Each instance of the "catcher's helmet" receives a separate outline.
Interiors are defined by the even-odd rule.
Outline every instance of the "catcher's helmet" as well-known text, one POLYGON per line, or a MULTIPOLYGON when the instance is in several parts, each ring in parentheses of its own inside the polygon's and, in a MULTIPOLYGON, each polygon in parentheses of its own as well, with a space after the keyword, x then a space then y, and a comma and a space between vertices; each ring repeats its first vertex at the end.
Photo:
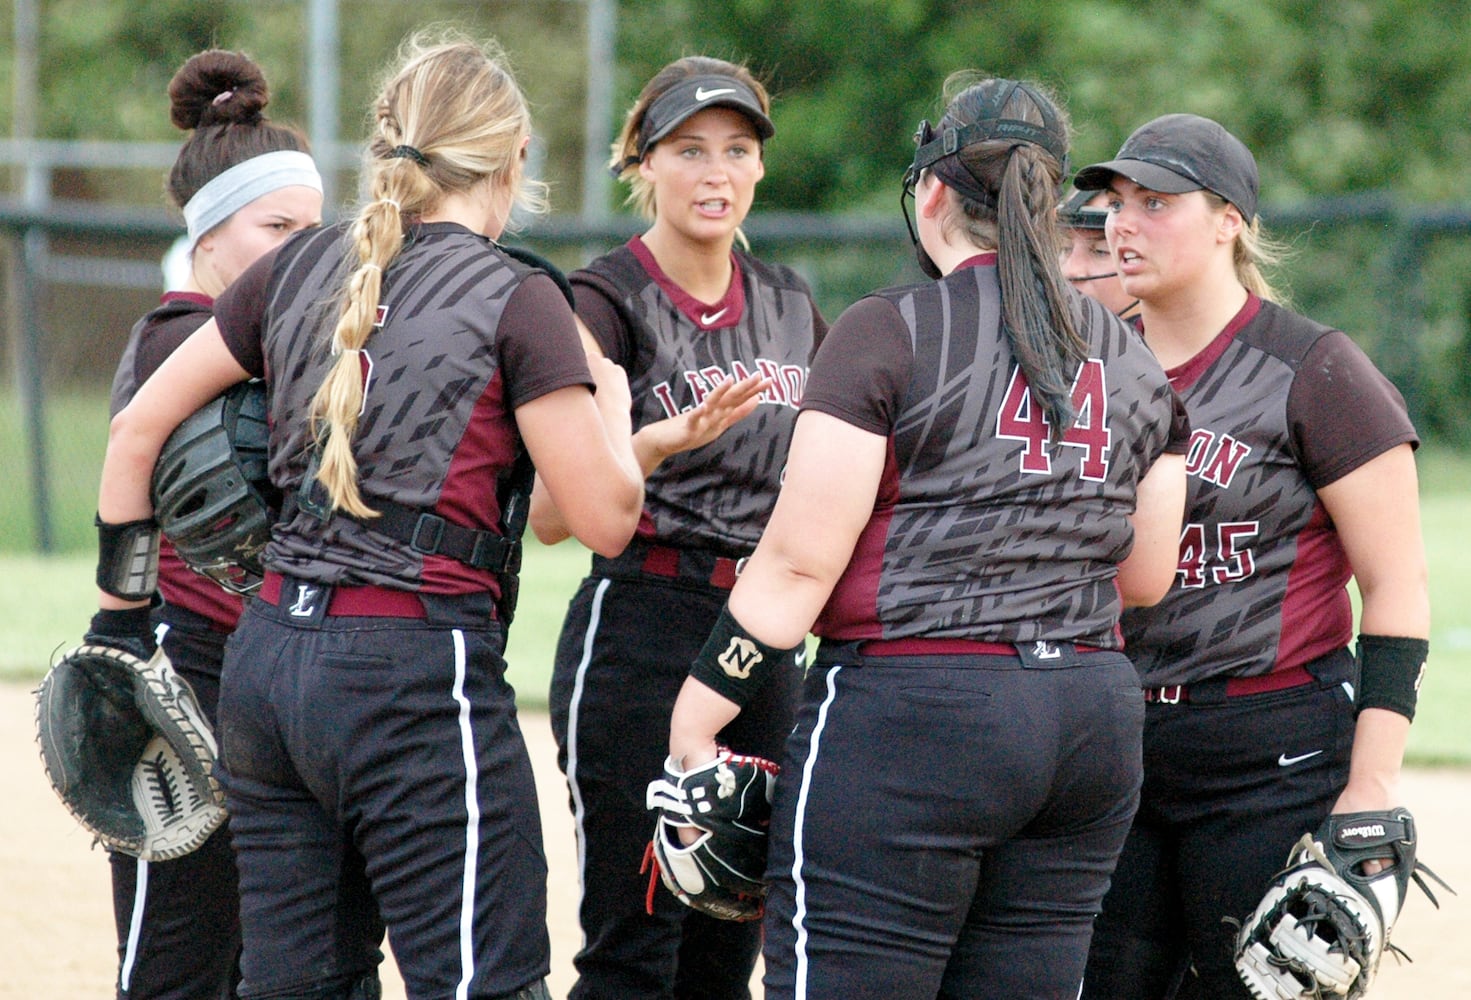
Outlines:
POLYGON ((187 565, 233 592, 247 595, 258 588, 262 579, 261 555, 279 510, 280 494, 269 482, 267 470, 268 425, 264 383, 255 380, 234 386, 189 417, 169 436, 153 472, 152 493, 155 515, 161 530, 187 565))
POLYGON ((1088 202, 1101 192, 1088 190, 1075 190, 1058 207, 1057 214, 1060 225, 1066 229, 1089 230, 1103 231, 1108 213, 1105 208, 1089 206, 1088 202))

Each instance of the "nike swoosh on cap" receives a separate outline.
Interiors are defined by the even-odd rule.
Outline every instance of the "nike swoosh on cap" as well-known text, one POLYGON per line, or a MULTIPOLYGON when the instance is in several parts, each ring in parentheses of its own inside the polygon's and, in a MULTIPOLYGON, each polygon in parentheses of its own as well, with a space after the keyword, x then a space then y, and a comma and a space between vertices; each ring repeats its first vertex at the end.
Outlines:
POLYGON ((695 101, 702 102, 724 95, 736 93, 735 88, 720 88, 707 91, 702 88, 698 87, 695 93, 695 101))
POLYGON ((1303 754, 1290 757, 1285 753, 1280 755, 1277 762, 1279 766, 1288 766, 1298 763, 1316 756, 1322 753, 1322 750, 1316 750, 1303 754))

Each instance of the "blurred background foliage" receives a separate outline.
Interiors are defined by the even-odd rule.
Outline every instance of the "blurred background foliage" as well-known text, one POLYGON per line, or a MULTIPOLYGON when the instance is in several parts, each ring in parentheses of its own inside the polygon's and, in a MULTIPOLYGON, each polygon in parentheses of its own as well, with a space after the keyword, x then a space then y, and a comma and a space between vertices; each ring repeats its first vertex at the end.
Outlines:
MULTIPOLYGON (((1252 147, 1261 168, 1263 221, 1294 251, 1278 279, 1299 310, 1348 331, 1405 390, 1423 433, 1459 448, 1471 445, 1471 242, 1471 203, 1463 176, 1471 156, 1471 38, 1464 0, 1096 0, 800 0, 612 0, 616 27, 611 93, 589 93, 587 43, 591 0, 338 0, 339 141, 355 146, 366 134, 368 105, 401 40, 417 28, 445 21, 501 41, 535 110, 538 168, 551 187, 553 213, 570 218, 583 210, 584 118, 589 102, 602 102, 612 117, 599 157, 643 82, 670 59, 699 52, 748 63, 770 86, 777 126, 750 228, 757 252, 792 264, 808 276, 829 319, 871 287, 917 278, 896 202, 917 122, 938 115, 943 81, 954 70, 975 69, 1038 81, 1052 88, 1068 110, 1075 132, 1073 166, 1109 158, 1132 128, 1161 113, 1186 110, 1218 119, 1252 147), (761 241, 763 217, 778 220, 794 213, 865 221, 865 239, 801 238, 761 241), (1460 219, 1438 228, 1419 225, 1437 212, 1460 219)), ((272 118, 305 125, 309 116, 308 0, 12 0, 0 7, 0 134, 14 133, 15 15, 23 2, 36 11, 40 51, 37 138, 178 143, 184 136, 168 123, 167 81, 186 57, 207 46, 244 49, 262 64, 273 86, 272 118)), ((105 384, 128 326, 152 301, 152 292, 76 294, 52 289, 47 297, 47 377, 71 389, 105 384), (110 340, 88 351, 100 328, 110 340)), ((51 197, 162 209, 161 169, 58 170, 51 197)), ((548 242, 546 223, 523 236, 565 267, 575 267, 606 246, 571 237, 548 242)), ((608 185, 602 211, 632 233, 639 224, 621 213, 622 190, 608 185)), ((342 172, 338 210, 355 195, 349 170, 342 172)), ((139 242, 133 252, 156 256, 162 246, 139 242)))
MULTIPOLYGON (((1459 199, 1471 150, 1471 37, 1462 0, 1162 0, 1146 5, 1130 0, 996 0, 981 5, 966 0, 623 0, 616 4, 616 93, 591 97, 611 100, 620 114, 652 71, 676 56, 700 52, 747 62, 767 81, 776 98, 777 125, 761 207, 794 211, 889 211, 916 122, 935 113, 942 80, 952 70, 970 68, 1042 81, 1068 105, 1076 131, 1075 164, 1107 157, 1134 126, 1165 111, 1188 110, 1223 121, 1255 151, 1261 166, 1265 204, 1386 189, 1417 203, 1459 199)), ((43 138, 173 141, 164 91, 171 73, 189 54, 211 45, 244 49, 262 62, 275 89, 274 116, 298 122, 306 117, 304 2, 297 0, 35 0, 40 18, 41 109, 37 132, 43 138)), ((580 0, 340 0, 340 135, 350 142, 363 136, 366 107, 400 39, 419 26, 448 20, 503 42, 533 103, 560 211, 573 210, 580 185, 586 4, 580 0)), ((0 9, 0 129, 11 124, 12 10, 0 9)))

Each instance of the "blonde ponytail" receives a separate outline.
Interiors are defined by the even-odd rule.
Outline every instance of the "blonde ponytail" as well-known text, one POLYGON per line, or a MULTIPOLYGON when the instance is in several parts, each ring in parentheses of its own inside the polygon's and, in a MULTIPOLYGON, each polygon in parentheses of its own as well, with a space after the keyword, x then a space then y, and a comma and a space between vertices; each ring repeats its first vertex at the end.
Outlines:
POLYGON ((418 34, 406 43, 401 65, 385 85, 375 106, 375 133, 368 150, 369 197, 350 226, 349 266, 329 347, 335 360, 312 400, 309 417, 312 438, 319 446, 317 479, 327 491, 333 508, 364 519, 378 514, 363 500, 353 443, 365 400, 362 354, 375 327, 385 275, 402 248, 411 220, 433 211, 447 196, 486 183, 509 192, 514 203, 529 211, 545 211, 544 186, 523 176, 520 157, 531 127, 529 109, 498 48, 492 43, 478 44, 458 37, 438 42, 418 34))

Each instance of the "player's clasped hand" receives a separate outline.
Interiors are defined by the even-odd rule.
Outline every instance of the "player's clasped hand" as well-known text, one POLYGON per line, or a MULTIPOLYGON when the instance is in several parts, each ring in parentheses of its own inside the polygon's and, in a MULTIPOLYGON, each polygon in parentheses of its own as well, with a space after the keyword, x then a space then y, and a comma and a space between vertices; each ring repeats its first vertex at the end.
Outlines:
POLYGON ((780 767, 764 758, 734 754, 722 746, 714 759, 687 771, 673 760, 666 761, 663 778, 648 785, 646 805, 658 813, 653 840, 646 856, 646 868, 652 864, 651 886, 656 873, 666 886, 684 904, 719 919, 743 921, 761 918, 767 885, 764 878, 772 797, 780 767), (693 842, 683 836, 694 831, 693 842))

